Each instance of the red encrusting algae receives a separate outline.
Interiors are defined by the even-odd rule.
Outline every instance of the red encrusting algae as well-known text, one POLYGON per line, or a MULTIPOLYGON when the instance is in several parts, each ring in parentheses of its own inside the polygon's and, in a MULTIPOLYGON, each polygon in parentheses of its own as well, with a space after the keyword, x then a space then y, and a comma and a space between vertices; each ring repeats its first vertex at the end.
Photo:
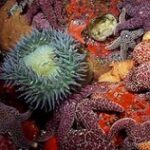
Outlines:
POLYGON ((46 143, 44 147, 44 150, 58 150, 57 140, 58 139, 54 136, 50 138, 46 143))
POLYGON ((27 139, 28 138, 30 140, 32 140, 36 139, 37 135, 38 137, 39 131, 39 130, 35 122, 36 121, 30 120, 28 120, 24 122, 23 121, 22 125, 24 133, 27 139))
MULTIPOLYGON (((127 91, 122 83, 119 83, 114 89, 114 86, 112 86, 112 89, 108 92, 104 94, 105 97, 121 105, 125 109, 125 113, 118 117, 123 118, 125 118, 126 117, 135 119, 137 122, 141 123, 149 119, 150 119, 150 103, 146 100, 144 96, 140 95, 136 95, 127 91)), ((102 128, 107 132, 113 123, 118 119, 120 119, 113 115, 103 114, 101 117, 100 121, 99 123, 102 128)), ((101 94, 100 92, 99 94, 101 94)))

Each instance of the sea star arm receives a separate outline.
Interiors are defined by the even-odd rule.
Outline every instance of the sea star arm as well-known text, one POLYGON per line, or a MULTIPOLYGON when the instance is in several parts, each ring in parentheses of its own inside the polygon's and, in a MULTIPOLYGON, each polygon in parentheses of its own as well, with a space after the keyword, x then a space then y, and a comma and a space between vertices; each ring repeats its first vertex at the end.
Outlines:
POLYGON ((61 119, 57 133, 58 133, 58 139, 59 143, 62 143, 64 139, 64 138, 67 134, 71 128, 73 124, 75 116, 75 109, 76 105, 74 102, 70 104, 68 104, 64 107, 64 111, 61 117, 61 119))
POLYGON ((120 46, 120 42, 121 38, 119 36, 112 44, 106 47, 108 50, 113 50, 119 47, 120 46))
POLYGON ((27 112, 21 114, 17 114, 16 117, 16 119, 21 120, 19 121, 24 121, 30 118, 32 113, 29 109, 27 112))
POLYGON ((96 111, 105 112, 111 112, 118 113, 116 112, 120 113, 124 112, 124 110, 122 106, 116 103, 111 101, 111 100, 103 98, 100 98, 96 99, 92 99, 90 103, 91 104, 91 108, 96 111))
POLYGON ((63 10, 65 9, 61 6, 63 6, 63 4, 62 0, 55 0, 55 11, 56 15, 59 20, 59 21, 61 24, 65 23, 65 16, 64 18, 65 14, 63 10))
POLYGON ((43 13, 44 14, 51 25, 52 26, 57 28, 58 25, 57 22, 55 11, 54 9, 56 9, 52 6, 54 6, 54 0, 39 0, 39 4, 41 9, 43 13))
MULTIPOLYGON (((102 98, 103 99, 99 99, 93 100, 95 99, 90 100, 86 99, 82 100, 83 101, 79 103, 76 110, 77 117, 80 122, 82 122, 86 129, 99 129, 98 124, 98 117, 94 111, 92 110, 103 112, 123 112, 124 110, 119 104, 112 102, 106 99, 102 98)), ((101 128, 101 132, 103 133, 103 131, 101 128)))
POLYGON ((126 89, 132 92, 138 92, 140 88, 137 83, 133 80, 133 77, 134 71, 137 69, 133 68, 128 74, 125 79, 124 81, 126 89))
POLYGON ((148 121, 150 120, 146 121, 143 123, 142 124, 142 125, 145 129, 146 132, 149 132, 150 126, 150 121, 148 121))
POLYGON ((137 45, 135 41, 131 41, 129 44, 129 48, 134 49, 136 45, 137 45))
POLYGON ((46 131, 42 130, 41 131, 41 132, 37 139, 36 140, 36 141, 41 142, 45 142, 46 141, 51 137, 55 135, 56 131, 58 128, 60 123, 61 117, 61 115, 59 111, 57 110, 59 109, 56 109, 52 117, 53 118, 49 118, 51 119, 47 122, 46 127, 46 131))
POLYGON ((0 134, 4 134, 8 132, 9 131, 8 128, 0 125, 0 134))
POLYGON ((146 20, 143 27, 145 31, 150 31, 150 15, 149 18, 147 21, 146 20))
POLYGON ((120 46, 120 55, 123 61, 124 60, 127 58, 127 51, 129 47, 129 45, 125 43, 122 42, 120 46))
POLYGON ((29 9, 27 11, 26 16, 28 20, 29 24, 31 24, 34 16, 37 12, 38 14, 38 10, 39 8, 36 2, 34 2, 30 5, 32 6, 29 6, 29 9))
POLYGON ((135 30, 131 31, 131 35, 133 39, 136 39, 140 37, 144 34, 144 30, 142 29, 137 29, 139 30, 135 30))
MULTIPOLYGON (((97 114, 93 112, 91 104, 91 100, 87 99, 85 99, 81 101, 77 106, 76 110, 77 120, 83 124, 86 129, 99 129, 98 124, 98 118, 97 114)), ((103 133, 105 132, 101 129, 99 130, 103 133)))
POLYGON ((133 134, 131 134, 134 129, 134 128, 136 124, 135 120, 131 118, 125 118, 121 119, 115 122, 110 129, 109 134, 108 135, 111 140, 115 135, 116 135, 120 132, 119 131, 123 130, 124 128, 126 132, 128 137, 130 137, 130 135, 132 139, 132 135, 133 134))
POLYGON ((150 91, 146 92, 145 96, 149 101, 150 99, 150 92, 148 92, 150 91))
POLYGON ((30 147, 33 143, 34 142, 29 141, 25 136, 22 129, 20 122, 19 122, 15 124, 14 125, 14 126, 12 130, 10 130, 9 134, 12 140, 15 144, 16 146, 22 148, 26 148, 30 147))
POLYGON ((120 24, 118 24, 115 30, 115 34, 117 34, 121 31, 126 29, 126 30, 138 28, 142 27, 143 24, 143 20, 140 18, 139 18, 135 17, 137 18, 132 18, 120 24))
POLYGON ((65 139, 60 149, 65 150, 114 150, 114 148, 111 143, 109 139, 105 136, 107 135, 101 133, 100 130, 90 129, 92 130, 87 129, 83 129, 81 130, 71 130, 68 135, 65 139))
POLYGON ((121 23, 125 22, 126 10, 127 9, 123 8, 120 15, 119 16, 119 23, 121 23))

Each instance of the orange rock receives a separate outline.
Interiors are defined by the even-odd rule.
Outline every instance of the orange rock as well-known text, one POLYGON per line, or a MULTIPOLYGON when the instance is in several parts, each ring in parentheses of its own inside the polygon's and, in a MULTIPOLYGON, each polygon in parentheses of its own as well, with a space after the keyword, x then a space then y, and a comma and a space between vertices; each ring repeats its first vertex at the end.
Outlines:
POLYGON ((140 143, 137 145, 138 149, 139 150, 150 150, 150 141, 148 141, 146 142, 140 143))
POLYGON ((131 60, 125 60, 127 61, 118 62, 114 62, 110 65, 112 68, 112 69, 99 77, 98 81, 101 82, 119 82, 123 80, 133 66, 133 61, 131 60))
POLYGON ((93 75, 93 78, 96 82, 98 80, 99 76, 105 73, 111 69, 111 67, 109 67, 109 64, 102 64, 98 61, 99 60, 95 58, 97 57, 94 57, 91 53, 90 57, 87 58, 87 59, 89 66, 90 73, 91 71, 93 75))
POLYGON ((142 40, 145 41, 146 40, 150 40, 150 31, 147 31, 143 36, 142 40))
POLYGON ((31 27, 29 26, 25 17, 26 16, 21 15, 18 13, 14 14, 14 16, 9 17, 8 14, 9 11, 12 6, 14 5, 15 1, 16 0, 8 0, 4 6, 0 9, 0 46, 1 50, 8 51, 9 51, 10 48, 14 48, 13 47, 20 38, 25 35, 31 31, 31 27))

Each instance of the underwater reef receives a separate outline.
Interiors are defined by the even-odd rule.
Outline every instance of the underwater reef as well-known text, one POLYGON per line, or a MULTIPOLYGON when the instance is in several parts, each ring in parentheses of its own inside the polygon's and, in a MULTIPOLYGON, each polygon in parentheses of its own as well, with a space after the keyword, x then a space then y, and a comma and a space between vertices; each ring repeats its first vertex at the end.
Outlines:
POLYGON ((150 150, 150 77, 150 12, 150 0, 144 0, 66 0, 2 0, 0 3, 0 150, 15 150, 19 149, 44 150, 144 150, 150 150))

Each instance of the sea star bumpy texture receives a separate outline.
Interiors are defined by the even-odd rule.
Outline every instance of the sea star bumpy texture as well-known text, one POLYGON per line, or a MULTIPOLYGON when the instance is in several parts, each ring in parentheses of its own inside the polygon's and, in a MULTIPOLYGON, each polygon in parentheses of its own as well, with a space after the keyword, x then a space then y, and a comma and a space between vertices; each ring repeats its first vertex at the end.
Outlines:
POLYGON ((150 121, 146 121, 146 122, 140 124, 135 121, 134 119, 128 118, 125 118, 121 119, 115 122, 112 126, 110 130, 108 135, 111 140, 115 135, 117 135, 121 130, 125 130, 125 131, 127 135, 127 136, 124 140, 122 146, 122 150, 131 150, 136 149, 138 144, 144 142, 149 141, 150 139, 150 121))
POLYGON ((59 27, 59 29, 65 24, 66 20, 66 15, 64 1, 62 0, 22 0, 18 0, 18 3, 24 4, 23 8, 24 7, 28 6, 27 10, 26 15, 30 24, 31 24, 35 27, 39 29, 48 28, 51 26, 52 27, 58 29, 59 27))
POLYGON ((29 141, 26 139, 22 130, 21 123, 22 122, 28 119, 31 115, 31 111, 27 111, 27 112, 21 114, 14 108, 6 105, 0 102, 0 134, 3 134, 8 133, 12 139, 12 140, 16 145, 17 147, 26 148, 30 147, 33 143, 30 141, 29 141))
POLYGON ((133 59, 136 64, 139 65, 144 63, 150 61, 150 41, 144 41, 140 42, 134 49, 133 54, 133 59))
POLYGON ((116 34, 123 30, 127 30, 132 29, 142 28, 146 31, 149 31, 150 29, 150 2, 149 0, 139 1, 134 0, 136 1, 130 0, 132 1, 126 0, 125 0, 119 4, 119 7, 120 9, 125 8, 126 10, 126 16, 127 14, 131 18, 121 23, 120 22, 116 28, 115 32, 116 34))
POLYGON ((81 130, 70 130, 70 131, 65 138, 62 148, 59 150, 115 150, 114 146, 112 146, 112 144, 108 138, 105 134, 100 132, 100 130, 92 129, 83 129, 81 130))
POLYGON ((125 86, 128 90, 132 92, 136 92, 149 91, 150 89, 150 77, 149 79, 150 75, 150 62, 145 62, 147 63, 144 63, 138 66, 139 67, 132 68, 134 69, 130 71, 126 78, 124 82, 125 84, 125 86))
POLYGON ((120 55, 123 60, 125 60, 127 57, 127 52, 129 48, 133 49, 136 45, 136 44, 135 40, 139 38, 144 32, 143 29, 137 29, 139 30, 130 31, 126 30, 122 31, 119 37, 109 46, 106 47, 110 50, 111 50, 115 49, 119 47, 120 47, 120 55))
POLYGON ((49 111, 54 110, 57 105, 60 105, 61 102, 66 99, 67 96, 81 87, 86 75, 87 70, 88 66, 86 60, 85 62, 86 53, 80 53, 79 46, 74 39, 67 34, 56 30, 51 29, 49 30, 44 30, 40 32, 36 30, 26 37, 23 38, 16 46, 5 58, 2 68, 1 79, 5 80, 6 82, 17 86, 19 88, 16 90, 20 91, 20 96, 23 96, 23 100, 24 100, 34 109, 41 109, 45 111, 49 111))
POLYGON ((101 128, 99 128, 98 123, 99 120, 97 114, 93 112, 95 111, 102 112, 113 112, 120 113, 124 111, 122 107, 120 105, 110 101, 104 98, 94 99, 89 99, 86 97, 90 95, 94 92, 100 90, 98 84, 94 84, 92 85, 88 85, 84 88, 83 88, 79 94, 75 94, 68 99, 68 101, 65 101, 54 113, 53 119, 48 122, 47 129, 47 133, 43 135, 43 138, 41 135, 41 139, 46 139, 56 133, 58 138, 60 149, 66 150, 81 149, 90 149, 91 147, 92 138, 95 138, 95 145, 92 144, 94 150, 98 147, 102 148, 103 147, 104 147, 111 150, 111 146, 109 142, 110 142, 106 137, 106 136, 101 128), (73 123, 77 123, 77 128, 82 130, 73 130, 72 125, 73 127, 73 123), (86 129, 85 130, 80 128, 84 127, 86 129))

